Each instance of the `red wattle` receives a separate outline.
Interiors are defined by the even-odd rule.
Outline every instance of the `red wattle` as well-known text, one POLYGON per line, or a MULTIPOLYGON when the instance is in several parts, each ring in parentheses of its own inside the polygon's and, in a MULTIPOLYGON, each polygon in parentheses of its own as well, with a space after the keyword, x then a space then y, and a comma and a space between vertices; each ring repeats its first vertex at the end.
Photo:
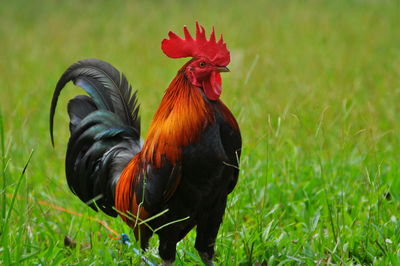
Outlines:
POLYGON ((203 81, 203 89, 207 98, 210 100, 217 100, 220 96, 222 92, 222 82, 221 77, 219 72, 212 72, 209 80, 203 81))

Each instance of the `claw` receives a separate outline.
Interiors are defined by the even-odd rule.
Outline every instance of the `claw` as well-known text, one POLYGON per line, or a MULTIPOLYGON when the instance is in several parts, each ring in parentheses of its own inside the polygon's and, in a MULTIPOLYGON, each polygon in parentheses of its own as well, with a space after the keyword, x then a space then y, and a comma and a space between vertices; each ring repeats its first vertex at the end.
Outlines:
POLYGON ((173 261, 171 260, 163 260, 161 264, 159 265, 164 266, 173 266, 173 261))
POLYGON ((201 259, 206 266, 213 266, 215 265, 213 261, 213 257, 211 257, 206 253, 208 252, 198 252, 201 259))

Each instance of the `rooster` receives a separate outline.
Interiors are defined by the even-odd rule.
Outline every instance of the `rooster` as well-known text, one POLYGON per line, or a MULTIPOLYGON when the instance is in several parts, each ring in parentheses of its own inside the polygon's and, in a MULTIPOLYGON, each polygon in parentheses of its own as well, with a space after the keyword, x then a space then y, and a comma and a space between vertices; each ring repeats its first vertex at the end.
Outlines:
POLYGON ((145 140, 140 140, 140 120, 138 114, 137 94, 133 92, 125 76, 108 63, 95 59, 87 59, 76 62, 65 71, 57 83, 52 100, 50 112, 50 136, 54 147, 53 126, 54 114, 60 92, 69 81, 85 90, 88 95, 79 95, 69 101, 68 106, 70 138, 67 147, 65 165, 67 182, 71 191, 94 210, 100 210, 113 217, 120 216, 134 231, 135 236, 144 250, 148 247, 149 238, 155 233, 159 236, 159 254, 165 265, 170 265, 175 261, 177 243, 196 226, 195 247, 205 265, 213 265, 215 240, 226 208, 227 196, 234 188, 238 180, 241 145, 241 136, 238 124, 231 112, 219 98, 222 90, 221 72, 229 72, 230 53, 222 36, 216 41, 214 27, 208 40, 203 26, 196 23, 196 37, 193 38, 185 25, 183 38, 170 31, 169 38, 162 41, 161 50, 170 58, 192 57, 179 71, 166 90, 159 107, 154 116, 145 140))

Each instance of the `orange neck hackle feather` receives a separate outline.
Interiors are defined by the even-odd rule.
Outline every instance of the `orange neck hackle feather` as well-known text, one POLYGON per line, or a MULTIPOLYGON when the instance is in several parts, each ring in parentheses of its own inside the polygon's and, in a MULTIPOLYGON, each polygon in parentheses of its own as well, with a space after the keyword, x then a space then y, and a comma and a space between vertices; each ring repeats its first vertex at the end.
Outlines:
POLYGON ((191 84, 184 74, 187 64, 185 64, 178 73, 166 91, 159 108, 154 116, 142 150, 143 160, 150 162, 157 167, 161 167, 162 157, 164 156, 172 165, 180 159, 182 148, 197 140, 203 129, 214 120, 213 114, 206 102, 200 89, 191 84))
MULTIPOLYGON (((190 61, 182 67, 167 89, 159 107, 154 116, 141 152, 135 155, 122 172, 116 188, 115 206, 121 213, 131 213, 134 215, 138 215, 140 219, 147 219, 148 213, 141 207, 139 207, 140 199, 136 199, 135 192, 135 188, 139 177, 144 171, 149 164, 156 168, 162 167, 162 159, 164 158, 172 164, 174 164, 181 159, 182 148, 196 141, 200 137, 202 130, 214 121, 213 113, 204 98, 202 93, 198 87, 193 86, 185 76, 185 70, 187 66, 191 61, 190 61)), ((122 218, 127 224, 132 226, 135 224, 127 218, 122 216, 122 218)))

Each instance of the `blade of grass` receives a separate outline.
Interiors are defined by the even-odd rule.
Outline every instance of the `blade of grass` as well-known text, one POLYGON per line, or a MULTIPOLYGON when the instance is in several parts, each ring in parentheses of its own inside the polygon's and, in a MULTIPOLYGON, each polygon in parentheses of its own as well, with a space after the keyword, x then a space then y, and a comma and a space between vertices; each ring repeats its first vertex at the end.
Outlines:
POLYGON ((2 200, 1 204, 2 210, 2 214, 1 216, 3 221, 5 220, 6 210, 6 195, 5 191, 6 187, 6 175, 5 171, 6 167, 5 144, 4 132, 3 117, 1 110, 0 112, 0 144, 1 160, 2 190, 2 200))
POLYGON ((28 166, 30 162, 34 151, 32 150, 30 153, 29 157, 23 169, 19 178, 16 186, 12 195, 12 199, 5 220, 3 228, 2 237, 2 241, 3 246, 8 246, 6 242, 8 233, 8 223, 10 219, 11 215, 14 205, 18 191, 22 182, 23 178, 24 177, 28 166))

